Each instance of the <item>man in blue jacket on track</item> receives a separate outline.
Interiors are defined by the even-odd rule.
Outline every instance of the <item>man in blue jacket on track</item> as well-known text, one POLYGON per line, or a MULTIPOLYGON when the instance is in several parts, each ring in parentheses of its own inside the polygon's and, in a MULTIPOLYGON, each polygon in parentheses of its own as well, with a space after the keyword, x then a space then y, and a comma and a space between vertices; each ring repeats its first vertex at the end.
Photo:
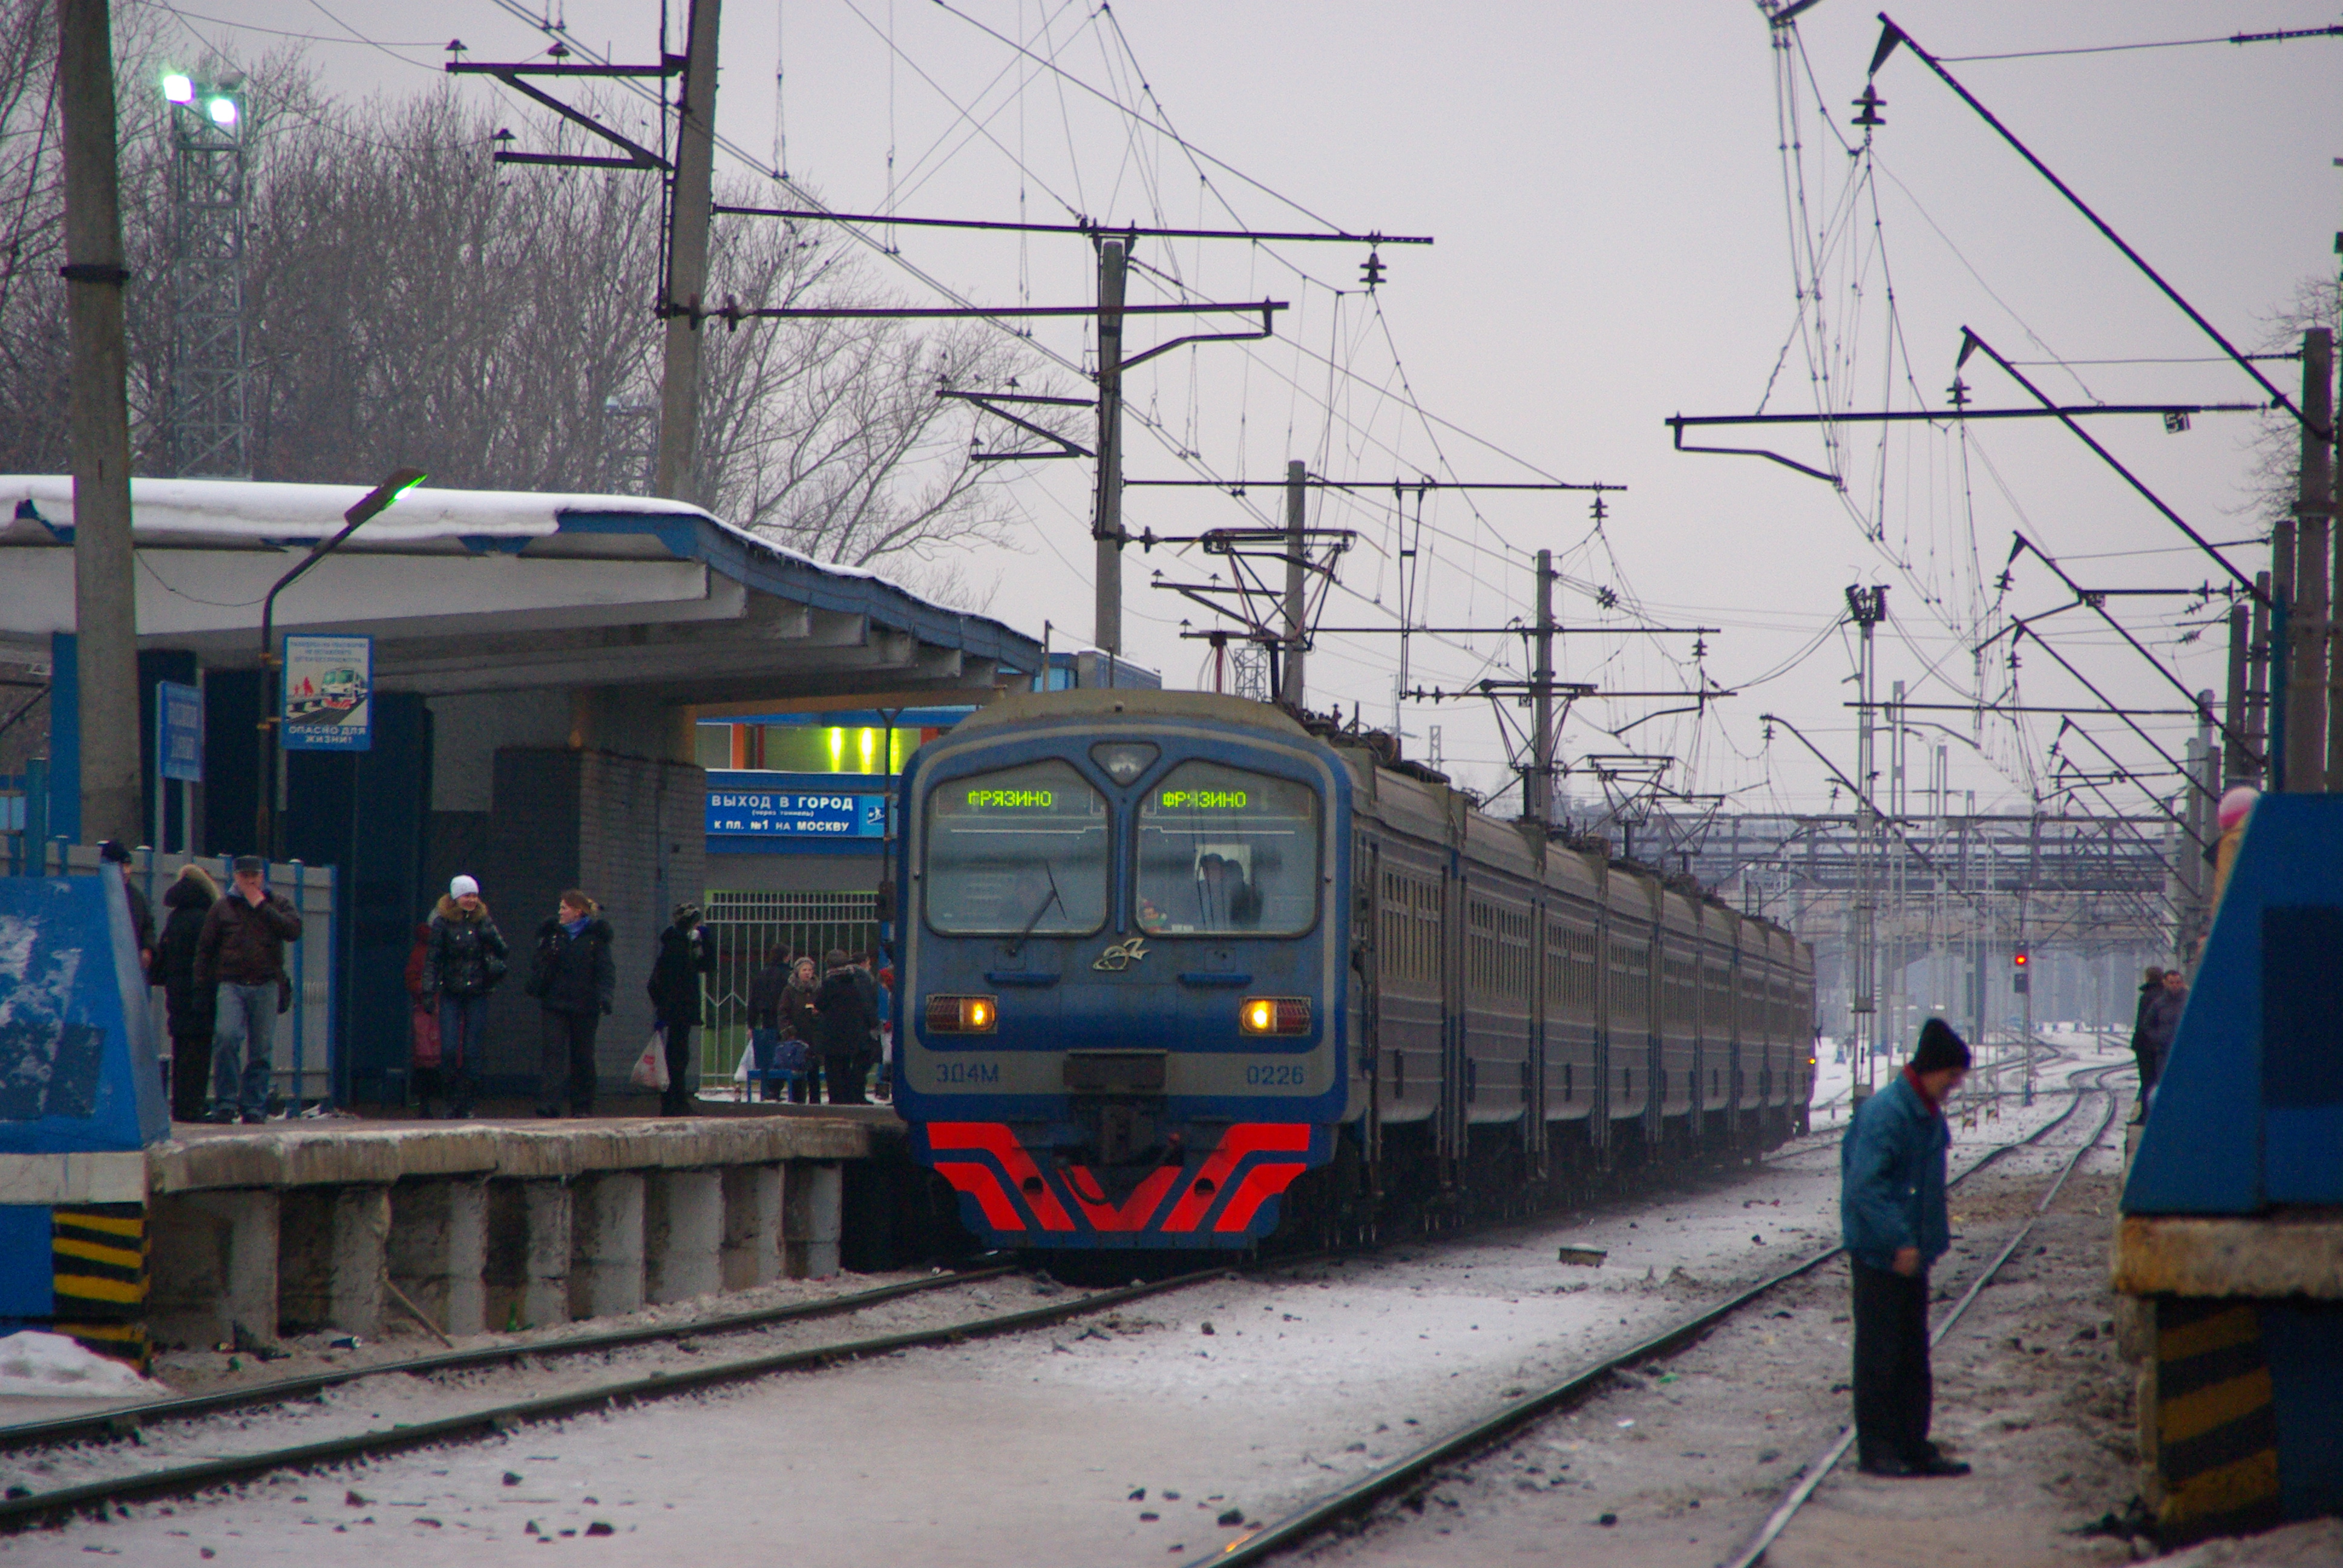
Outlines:
POLYGON ((1842 1227, 1853 1280, 1854 1397, 1859 1469, 1878 1476, 1949 1476, 1968 1473, 1970 1465, 1946 1458, 1928 1439, 1932 1396, 1927 1332, 1928 1268, 1950 1245, 1946 1198, 1946 1162, 1950 1136, 1941 1106, 1965 1078, 1972 1060, 1967 1045, 1939 1018, 1926 1022, 1914 1057, 1898 1076, 1867 1100, 1851 1119, 1842 1147, 1842 1227))

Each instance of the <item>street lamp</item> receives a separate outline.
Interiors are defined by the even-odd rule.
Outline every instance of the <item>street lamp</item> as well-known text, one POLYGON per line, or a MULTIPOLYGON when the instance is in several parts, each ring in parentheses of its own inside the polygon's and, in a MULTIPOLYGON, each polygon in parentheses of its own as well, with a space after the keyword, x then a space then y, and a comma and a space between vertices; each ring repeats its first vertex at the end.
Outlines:
POLYGON ((273 860, 277 859, 274 803, 277 757, 276 730, 283 697, 270 673, 282 666, 274 647, 274 606, 278 594, 345 542, 357 528, 389 508, 404 494, 422 483, 428 476, 421 469, 402 467, 345 511, 345 526, 336 536, 314 547, 301 561, 277 580, 265 597, 260 632, 259 665, 261 675, 256 851, 273 860))

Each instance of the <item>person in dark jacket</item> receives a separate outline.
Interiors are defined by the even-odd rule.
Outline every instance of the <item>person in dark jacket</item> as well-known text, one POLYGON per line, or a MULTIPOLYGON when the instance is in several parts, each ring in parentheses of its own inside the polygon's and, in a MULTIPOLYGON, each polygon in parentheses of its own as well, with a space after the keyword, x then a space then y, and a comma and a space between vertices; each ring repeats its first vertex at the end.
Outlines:
POLYGON ((2138 989, 2130 1047, 2137 1065, 2138 1096, 2134 1121, 2144 1117, 2147 1093, 2155 1080, 2157 1065, 2144 1036, 2150 1002, 2161 990, 2164 971, 2159 966, 2147 966, 2143 981, 2138 989))
POLYGON ((885 996, 876 975, 873 957, 869 951, 857 952, 850 961, 870 1015, 864 1043, 853 1064, 859 1093, 867 1100, 874 1070, 884 1060, 885 996))
POLYGON ((850 963, 844 951, 833 950, 826 957, 826 972, 814 1004, 819 1014, 819 1045, 832 1104, 865 1104, 863 1087, 865 1050, 876 1027, 876 1013, 865 986, 870 978, 850 963))
POLYGON ((425 998, 437 1001, 439 1026, 442 1077, 447 1089, 447 1119, 470 1118, 482 1060, 491 992, 508 973, 508 945, 497 927, 473 878, 461 874, 451 879, 448 894, 439 900, 430 921, 423 978, 425 998))
POLYGON ((2143 997, 2137 1046, 2142 1081, 2141 1105, 2152 1104, 2154 1091, 2168 1057, 2188 995, 2184 971, 2175 967, 2163 971, 2156 990, 2143 997))
POLYGON ((1946 1476, 1967 1473, 1969 1465, 1946 1458, 1928 1438, 1933 1389, 1927 1334, 1928 1268, 1950 1246, 1946 1199, 1946 1156, 1951 1136, 1941 1107, 1964 1080, 1972 1060, 1966 1044, 1940 1018, 1927 1020, 1912 1060, 1896 1078, 1865 1101, 1853 1115, 1842 1146, 1842 1226, 1853 1279, 1854 1397, 1859 1468, 1879 1476, 1946 1476))
POLYGON ((133 877, 131 851, 118 840, 106 840, 100 847, 101 862, 118 867, 128 905, 136 942, 139 951, 142 973, 151 975, 157 940, 151 905, 133 877))
POLYGON ((813 958, 802 955, 794 963, 790 982, 783 995, 781 1014, 784 1035, 803 1044, 808 1064, 806 1077, 789 1087, 789 1097, 792 1102, 820 1101, 820 1014, 816 1004, 820 990, 820 979, 813 958))
POLYGON ((202 866, 191 862, 182 867, 176 879, 165 891, 162 900, 168 913, 156 946, 149 980, 165 990, 166 1025, 173 1045, 170 1093, 173 1120, 187 1122, 202 1119, 209 1081, 217 999, 196 984, 196 948, 208 911, 219 896, 217 883, 202 866))
POLYGON ((658 1023, 664 1031, 669 1085, 662 1096, 661 1115, 689 1114, 694 1092, 688 1081, 691 1030, 702 1022, 702 977, 714 971, 716 954, 709 934, 701 925, 701 909, 693 902, 676 905, 669 926, 659 934, 658 951, 647 987, 658 1023))
POLYGON ((271 1057, 276 1017, 290 1005, 290 988, 284 964, 284 944, 302 936, 302 920, 291 902, 266 886, 266 861, 256 856, 239 856, 234 860, 232 890, 209 907, 197 939, 193 977, 197 990, 216 991, 212 1099, 206 1119, 212 1122, 265 1121, 274 1070, 271 1057))
POLYGON ((590 897, 579 890, 561 893, 557 912, 538 928, 532 974, 526 989, 542 1007, 542 1042, 538 1112, 540 1117, 590 1116, 596 1087, 595 1039, 600 1018, 611 1010, 615 989, 615 966, 611 951, 613 930, 590 897))
MULTIPOLYGON (((789 985, 789 951, 779 945, 769 951, 764 965, 750 977, 747 1010, 753 1066, 761 1073, 771 1070, 783 1035, 783 1002, 789 985)), ((779 1098, 779 1088, 769 1080, 759 1078, 759 1101, 773 1101, 779 1098)))
POLYGON ((445 1086, 441 1076, 437 1008, 422 988, 432 937, 427 923, 417 923, 412 930, 410 952, 405 970, 405 986, 410 999, 409 1021, 411 1081, 415 1100, 427 1120, 431 1114, 431 1101, 445 1099, 445 1086))

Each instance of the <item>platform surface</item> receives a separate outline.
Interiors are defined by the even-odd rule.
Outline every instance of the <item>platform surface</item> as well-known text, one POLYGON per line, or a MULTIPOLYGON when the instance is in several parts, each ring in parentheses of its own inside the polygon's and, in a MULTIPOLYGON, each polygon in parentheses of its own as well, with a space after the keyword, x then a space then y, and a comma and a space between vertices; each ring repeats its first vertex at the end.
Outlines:
POLYGON ((557 1179, 608 1170, 675 1169, 805 1160, 855 1160, 869 1156, 873 1137, 900 1125, 890 1107, 763 1107, 768 1113, 664 1118, 529 1119, 443 1121, 287 1121, 255 1125, 173 1124, 171 1139, 146 1151, 148 1191, 155 1195, 208 1189, 335 1184, 387 1184, 407 1177, 469 1175, 557 1179))

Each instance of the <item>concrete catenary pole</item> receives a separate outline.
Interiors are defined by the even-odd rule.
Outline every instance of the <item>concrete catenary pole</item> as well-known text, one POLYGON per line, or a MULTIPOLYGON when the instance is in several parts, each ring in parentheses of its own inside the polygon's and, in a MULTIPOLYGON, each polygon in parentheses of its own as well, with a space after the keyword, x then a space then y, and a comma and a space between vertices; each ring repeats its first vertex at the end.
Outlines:
POLYGON ((711 222, 719 0, 690 0, 685 69, 674 173, 670 186, 664 300, 665 327, 660 415, 652 491, 659 498, 703 504, 710 498, 698 494, 697 468, 702 339, 699 317, 707 289, 709 240, 711 222))
POLYGON ((2253 759, 2251 778, 2247 781, 2268 789, 2272 769, 2268 753, 2268 691, 2271 621, 2269 605, 2274 588, 2270 572, 2256 573, 2257 597, 2250 608, 2247 680, 2247 740, 2253 759))
POLYGON ((1536 552, 1536 615, 1533 681, 1534 736, 1525 800, 1526 815, 1543 826, 1553 826, 1553 789, 1554 778, 1554 618, 1553 602, 1554 572, 1550 549, 1536 552))
POLYGON ((69 417, 74 504, 81 829, 82 841, 139 840, 142 815, 124 292, 126 278, 119 218, 116 103, 108 0, 58 0, 65 199, 66 290, 70 352, 69 417))
POLYGON ((1123 311, 1127 259, 1125 241, 1108 239, 1100 246, 1098 297, 1098 395, 1097 474, 1093 524, 1095 553, 1093 645, 1103 653, 1121 653, 1121 550, 1124 540, 1121 516, 1122 480, 1121 443, 1123 311))
POLYGON ((1280 699, 1286 706, 1300 711, 1306 704, 1304 639, 1306 636, 1306 526, 1307 466, 1302 459, 1289 460, 1286 486, 1286 557, 1283 603, 1283 635, 1284 648, 1280 699))
POLYGON ((2249 752, 2247 698, 2250 639, 2248 607, 2243 603, 2231 603, 2227 616, 2228 639, 2223 730, 2224 734, 2222 789, 2250 782, 2255 775, 2249 752))
POLYGON ((2304 417, 2295 518, 2296 553, 2288 638, 2288 661, 2286 726, 2287 788, 2291 792, 2320 792, 2325 789, 2328 749, 2326 733, 2330 536, 2334 501, 2329 443, 2320 433, 2332 422, 2333 337, 2327 328, 2313 328, 2305 334, 2302 409, 2304 417))
MULTIPOLYGON (((2328 592, 2328 625, 2325 691, 2327 703, 2325 788, 2328 792, 2343 792, 2343 638, 2336 625, 2338 610, 2343 610, 2343 548, 2334 548, 2334 493, 2343 483, 2343 431, 2335 431, 2336 442, 2329 454, 2330 509, 2328 521, 2333 574, 2328 592)), ((2334 430, 2333 412, 2343 397, 2328 402, 2328 425, 2334 430)), ((2328 386, 2335 385, 2330 376, 2328 386)))

